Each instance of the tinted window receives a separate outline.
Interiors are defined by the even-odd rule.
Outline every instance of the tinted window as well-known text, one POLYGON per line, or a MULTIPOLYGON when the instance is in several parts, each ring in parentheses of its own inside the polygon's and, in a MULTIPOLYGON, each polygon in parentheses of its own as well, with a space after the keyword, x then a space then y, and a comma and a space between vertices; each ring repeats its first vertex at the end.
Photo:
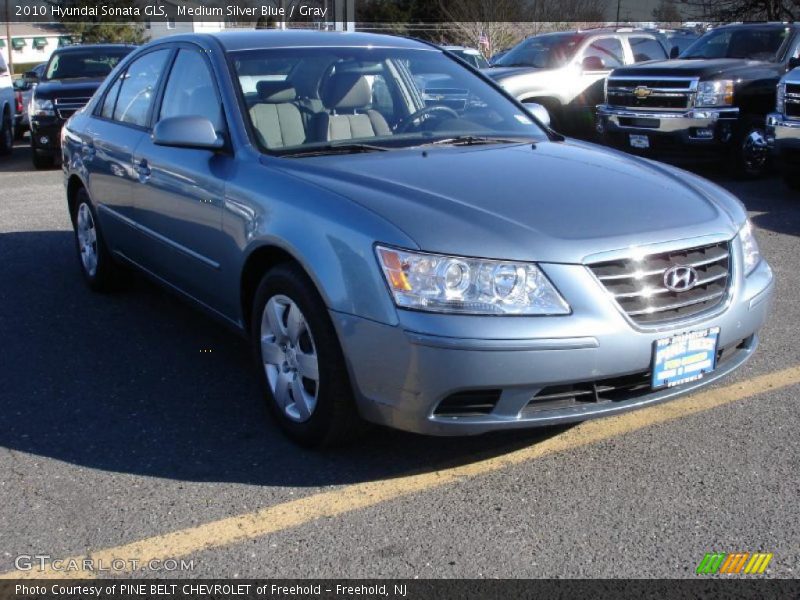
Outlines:
POLYGON ((221 108, 216 92, 212 76, 200 51, 181 49, 172 68, 165 89, 160 114, 160 119, 177 116, 202 116, 208 118, 219 131, 221 127, 221 108))
POLYGON ((790 35, 790 29, 786 27, 747 27, 740 29, 722 29, 710 32, 700 38, 682 54, 680 58, 740 58, 767 61, 776 61, 780 52, 790 35))
POLYGON ((113 118, 116 101, 122 81, 122 77, 118 77, 107 93, 102 106, 101 115, 105 118, 113 118))
POLYGON ((657 40, 649 37, 631 37, 630 43, 634 59, 636 63, 654 60, 663 60, 668 58, 666 52, 657 40))
POLYGON ((566 64, 574 55, 580 42, 585 38, 574 34, 545 34, 524 40, 495 62, 497 66, 509 67, 516 66, 527 66, 539 68, 558 68, 566 64))
POLYGON ((132 62, 123 76, 114 112, 114 119, 123 122, 143 126, 147 125, 147 117, 159 79, 170 51, 165 49, 148 53, 132 62))
POLYGON ((130 48, 120 48, 118 49, 97 51, 96 49, 83 51, 72 51, 54 54, 47 66, 45 79, 52 80, 83 78, 103 78, 108 75, 118 62, 130 52, 130 48))
POLYGON ((605 67, 612 68, 622 66, 624 62, 623 46, 620 40, 616 38, 600 38, 592 42, 584 51, 583 58, 594 56, 602 60, 605 67))

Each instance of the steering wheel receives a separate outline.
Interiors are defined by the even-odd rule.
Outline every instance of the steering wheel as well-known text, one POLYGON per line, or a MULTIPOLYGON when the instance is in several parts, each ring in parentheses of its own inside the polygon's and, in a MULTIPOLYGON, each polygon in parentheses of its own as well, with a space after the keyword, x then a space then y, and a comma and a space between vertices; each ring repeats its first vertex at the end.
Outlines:
MULTIPOLYGON (((435 105, 422 108, 409 115, 400 121, 396 127, 397 133, 406 133, 415 122, 419 121, 420 118, 426 115, 433 115, 438 112, 445 113, 449 116, 455 118, 459 118, 459 114, 454 110, 448 107, 440 105, 435 105)), ((444 115, 436 115, 436 118, 443 118, 444 115)))

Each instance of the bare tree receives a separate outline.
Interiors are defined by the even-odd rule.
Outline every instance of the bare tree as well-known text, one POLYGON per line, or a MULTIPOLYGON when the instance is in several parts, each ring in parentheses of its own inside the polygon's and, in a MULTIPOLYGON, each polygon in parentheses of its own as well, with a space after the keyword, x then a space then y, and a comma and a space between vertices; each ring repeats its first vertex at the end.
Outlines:
POLYGON ((800 18, 800 0, 682 0, 681 14, 687 19, 691 18, 714 22, 755 21, 759 20, 776 21, 793 21, 800 18))

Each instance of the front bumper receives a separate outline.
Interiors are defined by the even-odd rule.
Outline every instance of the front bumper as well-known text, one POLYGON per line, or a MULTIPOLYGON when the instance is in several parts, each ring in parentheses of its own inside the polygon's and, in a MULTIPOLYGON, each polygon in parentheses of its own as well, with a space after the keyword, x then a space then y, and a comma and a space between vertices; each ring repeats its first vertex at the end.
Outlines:
POLYGON ((439 315, 399 310, 400 325, 395 327, 346 314, 330 312, 346 355, 361 415, 371 421, 414 432, 439 435, 479 434, 490 431, 574 422, 622 412, 667 400, 711 383, 742 365, 756 349, 758 331, 767 317, 773 293, 773 274, 764 261, 746 279, 737 274, 732 284, 729 302, 720 313, 665 327, 642 329, 632 324, 583 265, 545 265, 548 276, 570 301, 574 314, 562 317, 487 317, 439 315), (721 328, 719 346, 729 357, 718 369, 699 381, 663 390, 645 389, 631 397, 620 400, 537 406, 531 400, 544 388, 646 374, 650 370, 653 342, 671 335, 717 326, 721 328), (478 393, 489 390, 499 392, 499 398, 489 414, 443 415, 436 412, 442 400, 458 393, 478 393))
POLYGON ((735 107, 694 109, 683 111, 647 111, 599 104, 597 108, 598 131, 607 135, 621 145, 627 145, 626 136, 631 134, 646 135, 656 142, 652 149, 682 148, 689 147, 697 149, 716 149, 729 143, 733 138, 735 126, 739 118, 739 109, 735 107))
POLYGON ((766 131, 768 143, 770 147, 776 154, 781 155, 791 151, 800 151, 800 119, 788 119, 781 114, 777 113, 770 113, 767 118, 767 127, 766 131))
POLYGON ((39 154, 51 154, 55 155, 60 154, 60 133, 65 121, 62 120, 57 117, 36 117, 30 120, 30 136, 32 148, 39 154))

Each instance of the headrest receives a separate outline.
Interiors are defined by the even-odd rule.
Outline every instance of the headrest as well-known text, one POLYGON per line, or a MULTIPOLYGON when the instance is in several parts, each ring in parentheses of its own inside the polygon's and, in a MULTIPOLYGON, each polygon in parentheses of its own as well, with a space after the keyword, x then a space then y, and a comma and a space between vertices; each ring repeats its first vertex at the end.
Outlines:
POLYGON ((356 109, 363 108, 371 104, 372 100, 371 88, 367 79, 362 74, 351 72, 343 72, 335 74, 326 81, 321 93, 322 102, 327 109, 356 109))
POLYGON ((258 94, 261 101, 267 103, 280 103, 291 102, 297 99, 297 93, 294 87, 287 81, 278 81, 262 80, 257 83, 256 88, 258 94))

